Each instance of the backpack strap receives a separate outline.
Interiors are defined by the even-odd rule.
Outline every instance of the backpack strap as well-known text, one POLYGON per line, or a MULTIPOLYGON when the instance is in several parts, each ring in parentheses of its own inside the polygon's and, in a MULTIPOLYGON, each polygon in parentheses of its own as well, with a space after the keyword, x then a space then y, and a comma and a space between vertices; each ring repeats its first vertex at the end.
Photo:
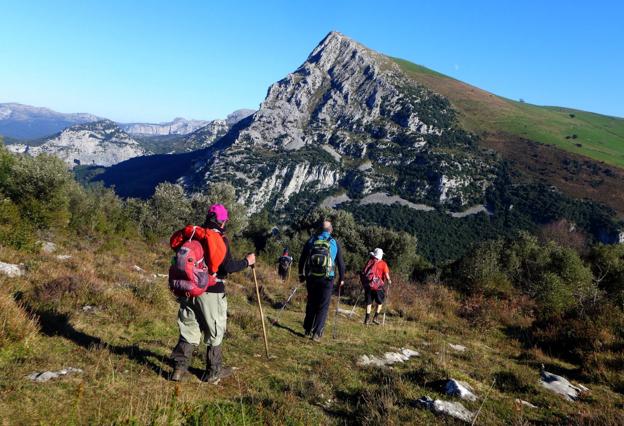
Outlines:
POLYGON ((190 237, 189 236, 189 240, 190 242, 193 238, 195 234, 197 226, 193 226, 192 233, 190 237))

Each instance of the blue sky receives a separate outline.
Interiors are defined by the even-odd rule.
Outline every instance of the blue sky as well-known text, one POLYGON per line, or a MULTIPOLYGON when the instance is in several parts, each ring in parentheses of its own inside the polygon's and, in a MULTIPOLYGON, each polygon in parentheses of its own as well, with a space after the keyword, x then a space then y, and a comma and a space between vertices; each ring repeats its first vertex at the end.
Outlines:
POLYGON ((300 65, 328 31, 336 29, 378 51, 419 63, 500 95, 537 104, 569 106, 624 117, 624 5, 618 1, 393 1, 319 1, 174 1, 46 1, 0 0, 0 102, 12 101, 48 107, 64 112, 89 112, 120 121, 167 121, 178 115, 190 118, 218 118, 238 108, 257 108, 269 85, 300 65))

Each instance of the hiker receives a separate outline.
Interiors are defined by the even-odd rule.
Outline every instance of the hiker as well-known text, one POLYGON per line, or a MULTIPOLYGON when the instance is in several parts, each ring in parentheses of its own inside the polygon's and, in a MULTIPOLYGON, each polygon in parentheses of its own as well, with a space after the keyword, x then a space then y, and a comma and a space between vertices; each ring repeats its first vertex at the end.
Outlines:
POLYGON ((384 280, 389 286, 391 283, 389 272, 389 268, 386 262, 382 260, 384 253, 381 248, 375 248, 374 252, 370 252, 370 257, 361 273, 361 280, 365 291, 366 311, 364 322, 365 325, 370 324, 370 317, 373 301, 377 304, 374 316, 372 322, 377 325, 380 324, 377 318, 382 309, 385 297, 384 286, 384 280))
POLYGON ((193 351, 199 344, 203 332, 204 342, 207 346, 206 361, 206 369, 201 381, 215 383, 231 374, 232 369, 222 367, 222 340, 226 331, 227 309, 227 301, 225 293, 225 278, 228 274, 241 271, 255 264, 255 255, 251 253, 241 260, 236 260, 232 257, 228 239, 225 235, 225 227, 229 217, 227 209, 222 204, 215 204, 209 208, 203 228, 205 235, 201 240, 204 251, 204 260, 212 280, 202 294, 196 297, 178 296, 179 305, 178 322, 180 334, 178 343, 171 353, 175 366, 171 379, 176 382, 182 380, 187 371, 191 361, 193 351))
POLYGON ((290 270, 293 260, 292 256, 289 255, 288 248, 286 247, 281 255, 278 259, 278 273, 283 282, 288 279, 290 270))
POLYGON ((345 269, 340 245, 331 235, 333 230, 331 222, 324 221, 319 233, 308 240, 303 249, 299 261, 299 280, 306 283, 308 293, 305 318, 303 325, 306 336, 317 342, 321 339, 328 313, 332 292, 334 287, 335 267, 338 267, 338 280, 339 286, 343 286, 345 269))

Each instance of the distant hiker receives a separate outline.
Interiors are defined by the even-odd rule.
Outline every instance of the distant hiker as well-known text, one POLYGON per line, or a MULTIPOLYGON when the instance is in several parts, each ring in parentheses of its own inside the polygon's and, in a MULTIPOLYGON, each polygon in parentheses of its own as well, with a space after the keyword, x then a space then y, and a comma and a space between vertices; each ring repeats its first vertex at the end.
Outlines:
POLYGON ((293 257, 289 255, 288 248, 286 247, 281 255, 278 259, 278 273, 280 277, 285 282, 289 276, 290 269, 293 262, 293 257))
POLYGON ((389 268, 386 262, 382 260, 384 253, 381 248, 377 248, 372 252, 370 252, 370 257, 361 273, 361 281, 365 291, 366 309, 364 324, 369 324, 373 300, 377 305, 372 323, 379 325, 378 314, 381 312, 385 297, 384 286, 384 280, 389 286, 391 283, 389 272, 389 268))
POLYGON ((306 282, 308 294, 305 318, 303 324, 306 336, 311 337, 318 342, 322 336, 328 313, 332 292, 334 287, 335 267, 338 267, 339 281, 339 287, 344 284, 345 265, 343 261, 342 252, 338 243, 331 235, 333 230, 331 222, 325 220, 319 233, 308 240, 302 251, 299 262, 299 276, 300 282, 306 282))
POLYGON ((181 380, 188 370, 194 349, 200 344, 202 332, 207 346, 206 367, 202 380, 208 382, 215 383, 231 374, 231 369, 222 367, 222 340, 226 331, 227 309, 227 300, 225 294, 225 278, 228 274, 241 271, 255 263, 255 254, 250 254, 240 260, 234 260, 230 252, 229 241, 225 234, 225 227, 229 217, 227 209, 221 203, 210 206, 203 227, 188 227, 175 233, 171 239, 172 248, 178 245, 176 256, 170 270, 170 285, 177 296, 180 305, 178 314, 179 340, 172 353, 172 357, 175 364, 172 380, 177 381, 181 380), (181 268, 192 269, 191 273, 176 275, 181 268), (196 279, 198 284, 188 283, 196 279), (190 229, 192 233, 188 236, 190 229))

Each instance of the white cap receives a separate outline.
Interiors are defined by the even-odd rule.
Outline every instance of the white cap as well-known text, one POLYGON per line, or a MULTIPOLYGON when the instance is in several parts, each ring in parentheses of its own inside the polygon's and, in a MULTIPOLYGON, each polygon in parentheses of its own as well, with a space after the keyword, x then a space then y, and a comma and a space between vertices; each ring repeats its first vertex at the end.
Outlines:
POLYGON ((379 260, 381 260, 383 257, 384 253, 382 249, 380 248, 375 248, 373 252, 369 252, 371 253, 369 254, 379 260))

